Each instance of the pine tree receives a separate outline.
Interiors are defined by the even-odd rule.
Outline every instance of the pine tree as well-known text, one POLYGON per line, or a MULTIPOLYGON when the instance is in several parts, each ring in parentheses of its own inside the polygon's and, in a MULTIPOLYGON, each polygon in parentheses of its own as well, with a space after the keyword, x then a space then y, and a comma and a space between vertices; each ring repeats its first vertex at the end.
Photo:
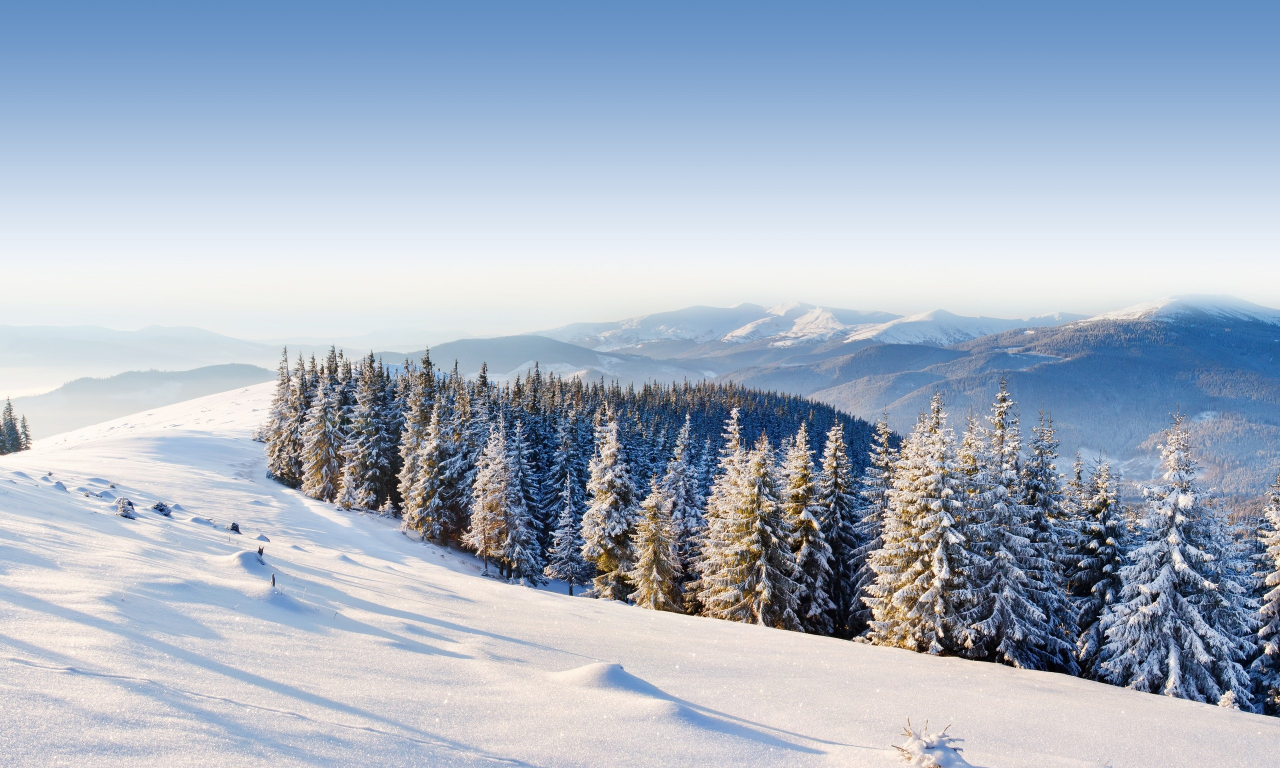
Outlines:
POLYGON ((549 562, 543 572, 547 577, 565 581, 569 587, 569 595, 573 596, 573 586, 587 583, 594 575, 594 568, 583 558, 582 551, 584 544, 581 533, 581 515, 575 492, 576 485, 574 475, 570 473, 565 476, 564 486, 561 495, 561 511, 558 517, 552 545, 549 551, 549 562))
POLYGON ((734 407, 723 428, 723 443, 717 464, 719 470, 710 484, 703 517, 703 526, 694 543, 697 552, 692 556, 696 575, 685 584, 685 607, 697 613, 705 613, 705 607, 701 601, 701 596, 707 588, 704 579, 714 565, 722 561, 724 554, 732 544, 732 532, 730 527, 734 513, 734 497, 742 483, 741 476, 746 466, 748 454, 742 442, 739 408, 734 407))
POLYGON ((696 541, 703 527, 701 510, 703 502, 699 494, 697 472, 692 462, 691 449, 691 417, 686 413, 685 421, 677 436, 672 457, 667 463, 665 473, 661 481, 663 493, 671 506, 670 517, 679 566, 682 571, 689 569, 696 553, 696 541))
POLYGON ((630 599, 636 605, 646 609, 681 612, 680 567, 676 550, 670 511, 673 504, 656 480, 651 483, 650 493, 641 504, 641 512, 632 541, 635 563, 625 576, 634 587, 630 599))
MULTIPOLYGON (((976 425, 966 435, 963 452, 974 451, 973 458, 961 464, 976 462, 967 489, 966 517, 973 548, 979 555, 966 571, 972 586, 963 598, 971 607, 967 612, 973 634, 968 654, 1022 668, 1043 670, 1050 640, 1049 618, 1039 606, 1048 601, 1044 593, 1054 585, 1045 583, 1045 574, 1052 574, 1052 564, 1032 542, 1033 529, 1028 523, 1028 508, 1020 503, 1020 436, 1013 403, 1002 380, 986 431, 978 436, 976 425)), ((1067 657, 1074 668, 1074 647, 1068 647, 1067 657)))
POLYGON ((1128 565, 1121 570, 1123 584, 1121 599, 1102 619, 1100 629, 1105 637, 1100 674, 1112 683, 1139 690, 1214 704, 1230 693, 1239 706, 1249 708, 1251 699, 1248 676, 1239 662, 1246 657, 1245 639, 1233 636, 1219 614, 1234 612, 1230 594, 1218 580, 1213 552, 1218 546, 1213 539, 1220 534, 1215 511, 1207 507, 1205 494, 1196 480, 1197 465, 1190 455, 1189 438, 1182 415, 1178 413, 1161 449, 1165 483, 1147 490, 1146 544, 1131 552, 1128 565))
POLYGON ((854 615, 860 608, 854 569, 854 554, 858 548, 853 529, 858 520, 857 509, 857 483, 845 445, 843 429, 837 424, 827 432, 821 468, 817 481, 815 504, 820 510, 821 533, 831 551, 831 578, 829 596, 835 607, 832 613, 833 635, 849 639, 858 628, 854 615))
POLYGON ((870 554, 882 547, 882 530, 885 511, 889 502, 888 494, 893 484, 893 467, 897 459, 897 452, 892 443, 893 434, 888 424, 888 418, 886 413, 876 423, 874 440, 869 462, 860 480, 859 494, 862 504, 858 512, 859 520, 853 529, 853 538, 858 544, 852 553, 850 569, 854 583, 853 613, 851 623, 852 634, 856 636, 866 631, 872 616, 864 600, 875 580, 875 574, 868 562, 870 554))
POLYGON ((1265 551, 1260 558, 1259 569, 1264 591, 1258 615, 1258 629, 1259 655, 1252 665, 1255 687, 1264 713, 1272 715, 1280 715, 1280 474, 1269 490, 1263 512, 1263 523, 1259 532, 1265 551))
POLYGON ((1103 461, 1096 468, 1081 495, 1087 499, 1082 508, 1076 560, 1068 578, 1068 586, 1077 603, 1078 634, 1077 655, 1083 675, 1097 679, 1097 665, 1104 640, 1099 623, 1100 619, 1119 599, 1122 587, 1120 573, 1125 564, 1125 551, 1127 528, 1111 476, 1109 463, 1103 461))
POLYGON ((276 397, 277 402, 273 402, 271 426, 267 441, 268 475, 288 487, 298 488, 301 483, 302 470, 303 434, 307 414, 310 407, 310 393, 303 359, 299 355, 295 371, 290 375, 286 359, 282 359, 276 397))
POLYGON ((341 451, 345 439, 341 431, 338 385, 336 380, 329 380, 320 386, 309 411, 303 433, 303 473, 301 491, 309 497, 325 501, 336 499, 342 467, 341 451))
POLYGON ((1029 569, 1028 574, 1034 586, 1031 599, 1046 617, 1046 644, 1044 651, 1043 668, 1078 675, 1076 656, 1078 633, 1077 618, 1067 590, 1068 553, 1078 548, 1075 513, 1064 508, 1061 480, 1056 468, 1058 444, 1050 415, 1041 409, 1038 426, 1032 429, 1032 438, 1019 480, 1021 497, 1018 501, 1027 512, 1027 522, 1031 530, 1031 540, 1041 567, 1029 569))
POLYGON ((587 490, 591 497, 590 504, 582 519, 583 556, 595 565, 598 573, 594 580, 594 593, 597 597, 625 601, 631 589, 624 576, 633 561, 630 539, 636 524, 636 491, 631 479, 628 464, 622 455, 617 418, 611 418, 596 430, 596 450, 589 466, 590 475, 587 490))
POLYGON ((356 403, 352 410, 349 432, 343 450, 343 457, 349 470, 343 473, 343 487, 338 491, 348 507, 358 509, 377 509, 390 492, 392 473, 391 455, 393 450, 385 412, 384 392, 374 358, 371 353, 360 368, 356 392, 356 403))
POLYGON ((22 447, 20 430, 16 421, 14 411, 10 400, 6 398, 6 403, 0 418, 0 454, 7 454, 19 451, 22 447))
POLYGON ((502 559, 509 577, 535 586, 544 582, 543 570, 545 566, 542 556, 537 522, 531 509, 531 503, 536 503, 536 498, 528 489, 537 482, 529 470, 528 451, 521 423, 517 420, 511 439, 508 443, 506 459, 507 467, 508 489, 504 523, 505 537, 502 546, 502 559))
POLYGON ((491 560, 501 560, 506 539, 507 506, 515 495, 511 491, 509 453, 506 441, 505 431, 500 423, 490 426, 490 435, 478 461, 473 490, 473 499, 471 507, 470 525, 462 541, 484 560, 486 573, 491 560))
POLYGON ((20 424, 21 450, 30 450, 32 447, 32 440, 26 416, 24 414, 21 418, 20 424))
MULTIPOLYGON (((409 370, 406 375, 408 381, 406 390, 402 429, 399 442, 400 466, 397 475, 397 488, 407 529, 420 530, 423 502, 421 495, 415 496, 415 488, 422 483, 422 472, 421 463, 428 431, 433 419, 436 423, 437 454, 434 458, 438 463, 439 415, 434 399, 435 379, 428 351, 423 357, 421 368, 409 370)), ((433 466, 432 471, 438 473, 438 466, 433 466)))
POLYGON ((802 423, 786 454, 782 475, 781 503, 783 513, 791 532, 791 545, 797 566, 796 613, 805 632, 830 636, 834 628, 831 615, 836 607, 828 596, 832 575, 830 564, 831 550, 822 533, 820 520, 823 510, 815 501, 816 491, 813 461, 806 426, 802 423))
POLYGON ((726 489, 724 501, 727 505, 720 513, 723 539, 712 560, 703 563, 702 590, 699 596, 706 615, 716 618, 798 631, 803 628, 797 615, 798 571, 790 545, 791 533, 778 501, 771 446, 763 435, 754 449, 747 454, 745 466, 737 473, 732 486, 726 489))
MULTIPOLYGON (((441 407, 438 402, 432 405, 429 422, 418 440, 418 448, 412 455, 406 455, 401 475, 402 483, 412 476, 413 482, 403 493, 403 515, 405 528, 419 531, 424 537, 439 541, 443 539, 446 528, 450 520, 448 490, 446 483, 445 465, 448 458, 447 439, 443 433, 440 417, 441 407)), ((416 412, 411 418, 417 419, 416 412)))
POLYGON ((929 411, 922 414, 913 431, 903 445, 893 471, 893 484, 883 525, 883 547, 871 554, 869 561, 876 578, 868 597, 873 617, 868 636, 872 643, 937 654, 962 652, 972 637, 958 598, 970 588, 962 576, 973 560, 963 523, 965 483, 957 465, 954 436, 946 424, 946 416, 940 395, 934 394, 929 411))

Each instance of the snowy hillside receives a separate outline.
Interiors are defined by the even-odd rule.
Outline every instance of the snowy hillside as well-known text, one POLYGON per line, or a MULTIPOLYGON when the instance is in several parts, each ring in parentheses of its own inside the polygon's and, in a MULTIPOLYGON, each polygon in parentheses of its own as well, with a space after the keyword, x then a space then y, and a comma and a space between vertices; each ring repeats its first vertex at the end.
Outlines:
POLYGON ((1280 749, 1280 721, 1043 673, 1034 673, 726 622, 667 614, 484 579, 474 558, 410 540, 384 519, 344 513, 264 479, 263 449, 249 437, 266 412, 272 385, 266 384, 175 405, 38 442, 35 450, 0 458, 0 764, 189 765, 761 765, 888 766, 902 764, 893 749, 908 718, 963 738, 968 762, 978 766, 1251 766, 1263 764, 1280 749), (134 521, 112 514, 118 496, 132 499, 140 512, 134 521), (172 518, 148 510, 158 500, 175 505, 172 518))
POLYGON ((1005 319, 981 317, 964 317, 942 310, 895 319, 882 324, 857 329, 848 334, 846 341, 872 341, 885 344, 923 344, 935 346, 946 346, 1018 328, 1033 328, 1057 325, 1081 318, 1080 316, 1061 313, 1024 319, 1005 319))

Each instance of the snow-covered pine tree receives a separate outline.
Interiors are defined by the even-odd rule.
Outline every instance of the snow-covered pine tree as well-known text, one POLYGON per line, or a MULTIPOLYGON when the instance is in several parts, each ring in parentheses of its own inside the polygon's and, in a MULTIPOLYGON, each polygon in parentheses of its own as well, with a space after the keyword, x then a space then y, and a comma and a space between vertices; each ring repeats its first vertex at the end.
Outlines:
POLYGON ((500 422, 490 426, 490 436, 477 462, 469 527, 462 542, 483 559, 487 573, 490 560, 501 560, 506 537, 505 525, 507 517, 506 508, 512 495, 511 490, 509 455, 504 426, 500 422))
POLYGON ((32 441, 26 415, 21 416, 20 424, 21 450, 30 450, 32 446, 32 441))
POLYGON ((549 562, 543 573, 550 578, 563 580, 568 584, 571 597, 574 586, 585 584, 595 575, 595 569, 583 558, 582 551, 584 544, 581 533, 581 514, 576 492, 577 485, 574 473, 566 474, 561 495, 561 511, 558 517, 552 545, 549 551, 549 562))
POLYGON ((897 452, 892 443, 893 434, 888 423, 888 417, 885 413, 876 423, 874 440, 869 462, 860 480, 859 494, 861 502, 858 512, 859 519, 852 530, 857 546, 852 553, 850 570, 854 583, 854 593, 851 629, 855 637, 865 632, 871 620, 871 611, 863 600, 876 577, 868 562, 869 555, 883 545, 881 536, 885 511, 888 504, 888 493, 892 486, 894 464, 897 460, 897 452))
POLYGON ((629 598, 637 607, 681 613, 680 566, 676 550, 670 513, 673 503, 655 477, 651 484, 650 492, 641 505, 641 509, 635 532, 632 537, 632 550, 634 554, 634 564, 625 576, 635 588, 629 598))
POLYGON ((853 567, 854 554, 858 548, 854 527, 859 519, 857 512, 857 483, 847 451, 842 428, 838 423, 827 432, 820 472, 817 478, 815 504, 819 509, 822 534, 831 551, 830 567, 832 571, 829 596, 835 607, 832 612, 833 634, 849 640, 857 628, 854 615, 860 606, 853 567))
POLYGON ((692 462, 691 449, 691 418, 687 413, 685 421, 677 436, 672 457, 668 462, 661 482, 664 495, 669 500, 672 531, 681 572, 689 568, 696 552, 696 540, 703 527, 701 510, 703 502, 699 494, 697 472, 692 462))
POLYGON ((685 608, 703 615, 706 608, 701 601, 701 595, 707 587, 704 578, 712 564, 719 562, 732 542, 729 527, 734 511, 734 498, 741 486, 741 477, 747 462, 748 453, 744 446, 741 434, 740 411, 734 407, 725 423, 722 435, 724 442, 719 454, 718 465, 719 471, 711 482, 704 511, 702 528, 695 540, 692 561, 694 573, 685 585, 685 608))
POLYGON ((1120 597, 1122 585, 1120 573, 1126 563, 1125 554, 1127 526, 1119 504, 1109 462, 1098 463, 1087 483, 1083 482, 1081 496, 1086 498, 1081 511, 1075 561, 1068 575, 1068 586, 1076 602, 1078 630, 1077 657, 1082 675, 1095 679, 1099 676, 1097 666, 1104 639, 1099 624, 1100 619, 1120 597))
POLYGON ((507 570, 507 577, 536 586, 544 582, 543 570, 545 566, 538 536, 538 524, 531 510, 531 494, 527 488, 537 482, 530 474, 527 445, 521 423, 517 420, 511 438, 508 442, 506 455, 508 484, 504 523, 505 537, 502 547, 502 560, 507 570))
POLYGON ((1258 571, 1264 590, 1258 615, 1258 628, 1257 633, 1259 655, 1252 665, 1256 693, 1263 712, 1270 715, 1280 715, 1280 474, 1269 489, 1263 511, 1263 521, 1259 533, 1265 550, 1260 557, 1258 571))
POLYGON ((966 533, 962 530, 965 484, 957 465, 954 435, 947 425, 941 396, 935 393, 929 411, 923 414, 902 446, 893 477, 882 535, 883 547, 873 552, 868 561, 877 578, 867 596, 873 617, 868 636, 873 643, 935 654, 953 654, 963 651, 970 634, 958 597, 970 587, 962 575, 973 559, 966 533))
POLYGON ((790 543, 791 533, 778 501, 771 446, 763 434, 722 500, 728 505, 718 513, 724 537, 712 558, 702 564, 702 591, 699 596, 706 615, 716 618, 798 631, 803 629, 796 612, 797 606, 798 573, 790 543))
POLYGON ((971 478, 967 518, 973 548, 982 558, 970 567, 971 590, 965 597, 973 634, 970 654, 1020 668, 1046 669, 1052 648, 1054 658, 1065 656, 1064 663, 1074 672, 1074 645, 1053 638, 1048 617, 1041 605, 1053 602, 1048 590, 1055 589, 1052 560, 1033 543, 1030 508, 1021 504, 1020 434, 1013 402, 1003 380, 986 427, 978 441, 977 465, 971 478))
POLYGON ((1206 506, 1206 495, 1196 479, 1197 467, 1190 454, 1189 437, 1182 415, 1178 413, 1161 446, 1165 483, 1146 490, 1146 543, 1129 554, 1129 563, 1121 571, 1123 586, 1120 600, 1101 618, 1100 629, 1105 637, 1099 675, 1112 683, 1143 691, 1214 704, 1230 692, 1240 708, 1250 708, 1251 694, 1248 676, 1240 663, 1246 656, 1245 640, 1224 630, 1216 615, 1232 611, 1231 594, 1219 584, 1212 553, 1218 546, 1212 539, 1219 534, 1215 511, 1206 506))
POLYGON ((290 431, 293 420, 293 409, 296 404, 295 383, 290 372, 287 347, 279 364, 277 385, 265 430, 268 476, 286 485, 290 485, 298 477, 294 473, 297 458, 294 451, 300 448, 300 442, 296 444, 290 431))
POLYGON ((782 510, 791 532, 791 545, 797 568, 796 613, 805 632, 829 636, 834 630, 831 613, 836 609, 828 594, 832 576, 830 564, 831 550, 822 533, 820 518, 823 509, 815 503, 816 487, 814 476, 813 452, 810 448, 806 425, 802 423, 794 439, 790 441, 781 473, 782 480, 780 493, 782 510))
POLYGON ((0 454, 8 454, 22 450, 21 435, 10 399, 6 399, 3 411, 0 415, 0 454))
POLYGON ((595 438, 595 454, 590 462, 587 489, 590 496, 589 506, 582 518, 583 556, 595 565, 598 573, 594 580, 594 596, 624 601, 632 590, 624 575, 632 564, 631 536, 635 529, 637 513, 636 493, 627 462, 622 453, 617 418, 612 416, 597 428, 595 438))
POLYGON ((421 368, 411 368, 406 364, 403 423, 399 441, 400 467, 397 476, 402 515, 407 528, 419 530, 422 508, 422 496, 414 497, 414 490, 420 481, 420 464, 428 430, 433 419, 437 420, 437 441, 438 437, 438 414, 434 400, 435 383, 429 353, 424 353, 421 368))
POLYGON ((362 364, 357 377, 356 402, 351 414, 350 428, 343 450, 343 457, 351 472, 343 471, 343 487, 338 491, 348 507, 356 509, 377 509, 389 492, 393 479, 391 457, 393 449, 385 412, 384 391, 372 352, 362 364))
MULTIPOLYGON (((442 541, 449 517, 444 465, 447 459, 447 439, 443 434, 440 419, 441 404, 437 402, 432 405, 430 417, 425 430, 418 439, 418 448, 411 454, 406 453, 401 475, 402 484, 408 477, 407 471, 412 467, 413 482, 411 486, 402 490, 404 528, 419 531, 424 537, 442 541)), ((412 412, 407 423, 405 433, 410 431, 408 424, 417 419, 417 414, 412 412)))
POLYGON ((336 498, 342 469, 341 452, 345 439, 341 429, 340 395, 337 382, 326 375, 322 379, 309 410, 303 434, 303 472, 301 490, 306 496, 325 501, 332 501, 336 498))
POLYGON ((535 548, 540 554, 543 550, 542 543, 545 536, 549 541, 549 532, 544 531, 542 488, 542 474, 538 469, 538 463, 535 459, 523 421, 516 419, 511 438, 510 445, 524 504, 528 517, 528 527, 532 530, 536 540, 535 548))

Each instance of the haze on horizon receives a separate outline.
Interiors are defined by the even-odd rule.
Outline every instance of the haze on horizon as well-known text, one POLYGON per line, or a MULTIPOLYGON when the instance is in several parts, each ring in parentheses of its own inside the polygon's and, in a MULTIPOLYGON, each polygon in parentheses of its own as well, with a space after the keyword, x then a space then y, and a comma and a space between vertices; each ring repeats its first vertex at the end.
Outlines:
POLYGON ((994 3, 952 8, 728 5, 470 5, 454 9, 233 3, 202 9, 155 5, 6 8, 0 31, 0 99, 0 260, 7 289, 0 324, 194 325, 244 338, 349 336, 384 328, 424 328, 494 335, 701 305, 805 303, 907 314, 937 309, 1002 317, 1101 312, 1170 294, 1219 293, 1280 307, 1280 113, 1276 7, 1084 3, 1055 10, 994 3))

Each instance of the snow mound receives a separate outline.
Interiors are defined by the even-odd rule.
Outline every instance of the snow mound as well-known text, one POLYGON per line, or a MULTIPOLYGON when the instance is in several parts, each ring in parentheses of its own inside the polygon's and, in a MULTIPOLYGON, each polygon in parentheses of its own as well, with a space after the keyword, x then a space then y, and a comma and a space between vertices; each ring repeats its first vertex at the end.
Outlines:
POLYGON ((59 480, 54 482, 51 486, 51 488, 65 492, 67 491, 67 489, 63 482, 59 480))
POLYGON ((255 537, 255 540, 266 542, 270 542, 270 540, 265 534, 260 534, 255 537))
POLYGON ((11 474, 19 478, 27 480, 31 480, 31 477, 24 472, 15 470, 11 474))
POLYGON ((553 674, 552 676, 565 684, 583 688, 627 693, 664 699, 669 699, 668 695, 648 682, 626 671, 620 664, 599 662, 586 665, 553 674))
POLYGON ((271 569, 267 567, 255 551, 242 551, 230 555, 211 558, 214 563, 224 569, 256 575, 269 575, 271 569))
POLYGON ((204 517, 192 516, 190 522, 200 525, 215 527, 216 525, 212 519, 204 517))
POLYGON ((963 750, 958 746, 964 740, 946 734, 946 729, 936 734, 929 734, 927 726, 917 733, 909 723, 902 734, 908 738, 905 744, 895 747, 908 765, 926 768, 974 768, 959 753, 963 750))

